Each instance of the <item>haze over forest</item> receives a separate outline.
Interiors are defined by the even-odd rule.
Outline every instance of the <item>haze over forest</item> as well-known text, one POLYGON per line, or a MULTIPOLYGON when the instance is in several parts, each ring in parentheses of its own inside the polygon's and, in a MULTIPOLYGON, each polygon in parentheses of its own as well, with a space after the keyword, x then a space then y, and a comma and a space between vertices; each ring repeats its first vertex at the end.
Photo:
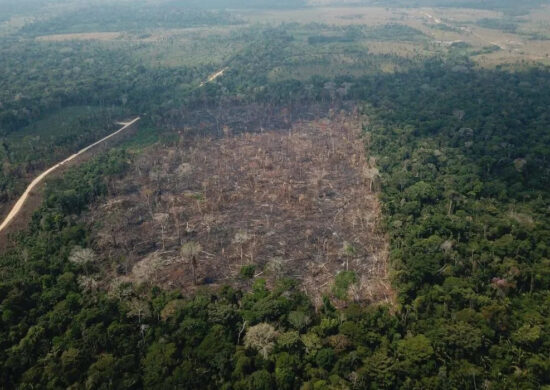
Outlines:
POLYGON ((145 0, 0 0, 0 389, 473 389, 550 389, 550 2, 543 0, 145 0))

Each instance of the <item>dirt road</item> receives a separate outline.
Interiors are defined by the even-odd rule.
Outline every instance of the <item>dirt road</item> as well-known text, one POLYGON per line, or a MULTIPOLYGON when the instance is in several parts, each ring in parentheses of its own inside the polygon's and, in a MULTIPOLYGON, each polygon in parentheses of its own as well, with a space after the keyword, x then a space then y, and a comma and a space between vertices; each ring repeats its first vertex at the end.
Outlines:
POLYGON ((118 130, 90 145, 84 148, 57 164, 44 171, 29 184, 25 191, 15 204, 5 219, 0 226, 0 232, 2 232, 14 219, 20 211, 25 203, 31 192, 42 180, 52 172, 89 150, 94 147, 104 142, 114 136, 122 132, 141 119, 138 117, 129 122, 122 123, 124 126, 118 130))
POLYGON ((199 87, 201 87, 210 82, 223 75, 224 73, 228 68, 223 68, 223 69, 215 73, 208 77, 208 79, 200 84, 199 87))

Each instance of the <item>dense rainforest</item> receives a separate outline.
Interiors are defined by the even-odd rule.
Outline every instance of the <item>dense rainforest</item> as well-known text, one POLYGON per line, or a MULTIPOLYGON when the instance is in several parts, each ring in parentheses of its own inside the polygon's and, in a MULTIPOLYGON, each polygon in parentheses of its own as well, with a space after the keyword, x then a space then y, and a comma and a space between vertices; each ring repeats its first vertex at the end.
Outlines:
POLYGON ((213 104, 223 96, 239 95, 239 99, 288 106, 321 101, 338 108, 343 100, 355 103, 367 116, 363 138, 367 152, 375 156, 380 170, 385 232, 390 236, 392 280, 398 296, 393 305, 366 305, 351 301, 338 310, 328 297, 317 310, 292 279, 282 279, 271 289, 260 276, 251 281, 248 291, 226 287, 216 291, 206 288, 193 297, 147 285, 122 284, 108 293, 96 288, 92 277, 103 265, 95 258, 89 228, 76 217, 92 203, 110 192, 110 180, 125 173, 135 156, 121 147, 70 171, 46 189, 45 199, 27 231, 12 237, 15 246, 1 256, 0 380, 4 388, 31 388, 39 382, 45 388, 95 388, 358 389, 529 389, 550 387, 550 261, 549 134, 550 74, 543 68, 515 72, 480 70, 466 60, 446 62, 436 60, 393 74, 271 82, 265 79, 253 81, 235 67, 230 76, 189 94, 184 100, 199 107, 213 104), (347 93, 334 93, 343 84, 347 93))

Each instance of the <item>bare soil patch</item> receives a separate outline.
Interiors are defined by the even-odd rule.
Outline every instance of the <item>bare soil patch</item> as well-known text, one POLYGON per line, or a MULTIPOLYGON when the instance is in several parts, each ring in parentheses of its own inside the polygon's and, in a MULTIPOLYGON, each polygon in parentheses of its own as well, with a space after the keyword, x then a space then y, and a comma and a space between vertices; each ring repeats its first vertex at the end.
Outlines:
POLYGON ((264 277, 271 283, 280 278, 291 277, 299 280, 303 289, 319 304, 323 294, 331 294, 335 275, 344 269, 355 272, 358 282, 349 288, 349 297, 361 301, 378 301, 390 299, 391 294, 387 274, 387 239, 378 228, 380 210, 376 191, 376 170, 366 158, 361 133, 361 117, 347 114, 328 119, 296 122, 289 131, 266 131, 259 133, 247 133, 215 139, 200 137, 180 140, 177 146, 167 147, 155 146, 138 160, 132 173, 111 186, 117 195, 95 206, 88 217, 95 225, 95 248, 106 258, 117 260, 104 267, 105 277, 101 283, 106 287, 126 282, 144 282, 191 292, 203 284, 245 286, 251 282, 240 274, 244 266, 254 266, 254 277, 264 277), (181 254, 181 246, 195 245, 197 255, 181 254))

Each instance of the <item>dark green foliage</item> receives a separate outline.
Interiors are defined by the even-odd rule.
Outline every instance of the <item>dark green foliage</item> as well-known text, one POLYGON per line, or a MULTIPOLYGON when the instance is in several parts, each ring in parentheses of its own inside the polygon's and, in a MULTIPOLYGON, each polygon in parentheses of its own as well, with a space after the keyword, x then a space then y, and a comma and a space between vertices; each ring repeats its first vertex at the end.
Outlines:
POLYGON ((105 4, 100 7, 96 5, 86 6, 72 12, 66 12, 59 16, 44 20, 40 20, 25 26, 21 32, 25 34, 36 35, 41 35, 65 33, 75 33, 105 31, 142 31, 147 28, 181 28, 212 25, 238 24, 239 20, 227 12, 200 10, 175 1, 155 5, 138 2, 133 2, 132 7, 114 4, 105 4))
POLYGON ((365 38, 373 40, 390 41, 415 41, 420 40, 426 37, 421 31, 411 27, 401 24, 388 24, 383 26, 366 29, 364 34, 365 38))
POLYGON ((357 282, 357 278, 356 274, 352 271, 341 271, 335 276, 334 281, 333 291, 334 295, 340 299, 346 299, 348 290, 351 285, 357 282))
POLYGON ((334 351, 330 348, 324 348, 317 352, 315 359, 315 361, 319 367, 328 370, 333 366, 335 359, 335 355, 334 351))
POLYGON ((518 24, 512 20, 493 19, 486 18, 478 20, 476 24, 482 27, 500 30, 511 33, 515 33, 518 27, 518 24))
POLYGON ((368 28, 362 28, 358 26, 349 26, 344 29, 344 34, 320 35, 313 35, 308 38, 308 43, 314 45, 314 44, 341 43, 348 43, 357 41, 363 39, 385 41, 415 41, 424 38, 425 36, 422 32, 411 27, 400 24, 388 24, 383 26, 368 28))
POLYGON ((246 266, 242 266, 240 271, 240 275, 244 278, 250 279, 253 278, 255 271, 255 266, 253 265, 244 265, 246 266))

